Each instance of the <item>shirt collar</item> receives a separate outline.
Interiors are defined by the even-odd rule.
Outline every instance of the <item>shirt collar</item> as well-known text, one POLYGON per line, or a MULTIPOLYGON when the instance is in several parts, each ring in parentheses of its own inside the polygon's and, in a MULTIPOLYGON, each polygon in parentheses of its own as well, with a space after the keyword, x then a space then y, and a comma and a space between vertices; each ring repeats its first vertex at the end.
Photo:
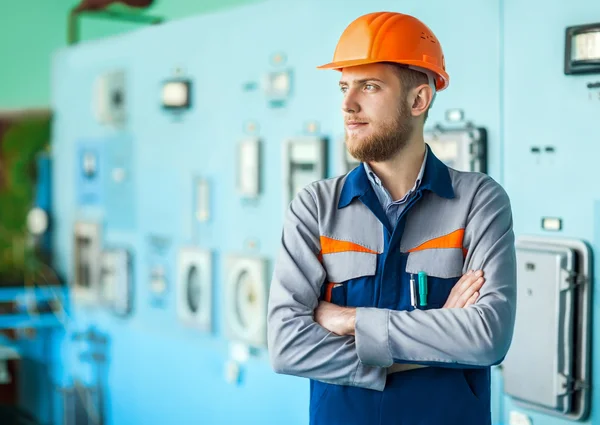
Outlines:
MULTIPOLYGON (((429 190, 444 198, 454 198, 454 192, 448 169, 446 165, 436 157, 428 145, 426 145, 426 153, 415 187, 421 190, 429 190)), ((365 162, 363 167, 357 167, 352 171, 347 176, 343 186, 338 204, 338 208, 343 208, 350 204, 354 199, 363 195, 370 189, 372 189, 369 177, 370 168, 365 162)), ((380 185, 380 181, 374 173, 371 174, 376 178, 375 182, 380 185)))

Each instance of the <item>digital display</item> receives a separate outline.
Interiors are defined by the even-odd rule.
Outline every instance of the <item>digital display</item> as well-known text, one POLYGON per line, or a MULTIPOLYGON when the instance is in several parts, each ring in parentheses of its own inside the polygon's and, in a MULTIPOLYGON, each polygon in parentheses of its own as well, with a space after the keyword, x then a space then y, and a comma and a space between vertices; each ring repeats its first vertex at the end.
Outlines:
POLYGON ((575 34, 572 41, 572 61, 589 61, 591 60, 600 61, 600 28, 598 30, 575 34))
POLYGON ((566 75, 600 73, 600 23, 568 27, 566 30, 565 47, 565 55, 564 72, 566 75))

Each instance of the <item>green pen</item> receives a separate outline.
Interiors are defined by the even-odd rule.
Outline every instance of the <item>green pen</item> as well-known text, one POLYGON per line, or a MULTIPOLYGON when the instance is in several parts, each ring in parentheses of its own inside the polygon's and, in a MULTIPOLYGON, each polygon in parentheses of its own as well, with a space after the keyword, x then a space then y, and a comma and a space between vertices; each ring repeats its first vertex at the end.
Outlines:
POLYGON ((419 305, 422 306, 427 306, 428 285, 427 284, 427 274, 424 272, 420 272, 418 273, 419 301, 419 305))

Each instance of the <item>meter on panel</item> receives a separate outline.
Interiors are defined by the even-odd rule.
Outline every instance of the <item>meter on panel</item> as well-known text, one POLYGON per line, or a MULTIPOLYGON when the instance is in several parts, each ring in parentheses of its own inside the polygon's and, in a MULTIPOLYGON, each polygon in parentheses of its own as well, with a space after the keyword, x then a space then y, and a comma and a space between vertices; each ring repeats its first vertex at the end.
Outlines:
POLYGON ((264 93, 268 101, 271 106, 283 106, 287 100, 288 101, 291 96, 293 74, 291 70, 270 72, 264 75, 262 83, 264 93))
POLYGON ((565 39, 565 56, 564 72, 566 75, 575 74, 583 74, 600 73, 600 23, 595 23, 571 26, 566 28, 565 39))
POLYGON ((283 154, 284 199, 284 204, 286 208, 297 193, 312 182, 326 178, 327 150, 327 143, 326 139, 317 137, 288 138, 284 143, 283 154))
POLYGON ((468 127, 447 129, 437 126, 432 130, 424 131, 424 139, 436 156, 449 167, 461 171, 487 172, 487 134, 484 128, 468 127))
POLYGON ((191 105, 191 81, 186 79, 181 79, 177 78, 166 81, 163 83, 161 93, 161 99, 162 107, 166 109, 177 110, 189 109, 191 105))
POLYGON ((242 257, 229 255, 225 263, 225 318, 228 336, 232 339, 256 347, 266 347, 266 321, 268 292, 267 269, 267 262, 264 258, 242 257))

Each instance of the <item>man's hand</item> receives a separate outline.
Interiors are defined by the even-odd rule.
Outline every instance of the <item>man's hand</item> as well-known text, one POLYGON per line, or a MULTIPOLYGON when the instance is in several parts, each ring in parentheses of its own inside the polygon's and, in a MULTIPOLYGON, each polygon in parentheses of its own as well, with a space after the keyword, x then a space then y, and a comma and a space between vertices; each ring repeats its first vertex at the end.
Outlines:
POLYGON ((335 304, 323 301, 320 301, 318 306, 314 313, 314 318, 316 322, 329 331, 341 336, 346 335, 354 335, 355 329, 355 319, 356 313, 354 308, 342 307, 335 304))
POLYGON ((470 271, 466 274, 462 276, 460 280, 455 284, 443 308, 464 308, 474 304, 479 296, 479 290, 482 286, 485 280, 483 277, 483 271, 479 270, 477 271, 470 271))

